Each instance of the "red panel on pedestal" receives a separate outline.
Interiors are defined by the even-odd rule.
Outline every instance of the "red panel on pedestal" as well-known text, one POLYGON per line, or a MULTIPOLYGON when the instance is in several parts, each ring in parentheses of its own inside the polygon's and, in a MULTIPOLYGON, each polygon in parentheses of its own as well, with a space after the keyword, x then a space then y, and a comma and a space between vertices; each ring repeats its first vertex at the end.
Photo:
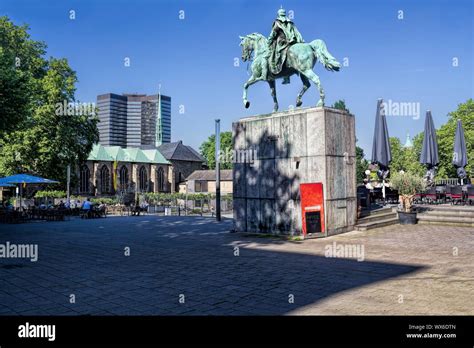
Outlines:
POLYGON ((302 226, 303 234, 305 235, 309 233, 325 233, 324 216, 324 200, 323 187, 322 183, 305 183, 300 185, 300 192, 302 215, 302 226))

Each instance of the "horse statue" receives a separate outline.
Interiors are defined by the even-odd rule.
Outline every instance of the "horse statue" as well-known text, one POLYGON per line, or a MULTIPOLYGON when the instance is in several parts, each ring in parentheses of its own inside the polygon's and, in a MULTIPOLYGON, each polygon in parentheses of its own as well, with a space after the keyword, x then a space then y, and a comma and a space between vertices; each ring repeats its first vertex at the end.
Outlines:
POLYGON ((340 63, 329 53, 323 40, 315 40, 309 43, 296 43, 289 47, 287 53, 285 62, 281 71, 278 75, 271 74, 268 65, 269 49, 267 40, 261 33, 253 33, 243 37, 240 36, 240 45, 242 48, 242 61, 252 61, 251 68, 252 75, 244 85, 243 96, 243 101, 245 108, 249 108, 250 104, 247 98, 247 93, 248 87, 259 81, 267 81, 270 87, 274 103, 273 112, 278 111, 278 101, 276 95, 275 80, 297 74, 300 76, 303 86, 297 97, 296 104, 297 108, 302 105, 302 96, 311 85, 309 81, 312 81, 317 87, 319 91, 319 100, 316 106, 324 106, 325 95, 319 78, 312 70, 318 59, 328 71, 339 71, 340 67, 340 63))

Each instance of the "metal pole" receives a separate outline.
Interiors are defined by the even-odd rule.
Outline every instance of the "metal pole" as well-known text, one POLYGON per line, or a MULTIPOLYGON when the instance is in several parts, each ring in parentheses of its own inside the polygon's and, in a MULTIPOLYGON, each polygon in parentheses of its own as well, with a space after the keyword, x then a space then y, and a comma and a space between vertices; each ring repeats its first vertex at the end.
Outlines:
POLYGON ((383 179, 382 183, 383 187, 382 185, 383 201, 383 206, 387 205, 386 204, 385 186, 385 180, 383 179))
POLYGON ((220 199, 221 201, 220 182, 220 127, 220 119, 216 119, 215 122, 215 152, 216 174, 216 219, 217 221, 221 221, 221 204, 220 199))
POLYGON ((69 164, 67 167, 67 201, 69 204, 70 200, 70 170, 71 168, 69 164))

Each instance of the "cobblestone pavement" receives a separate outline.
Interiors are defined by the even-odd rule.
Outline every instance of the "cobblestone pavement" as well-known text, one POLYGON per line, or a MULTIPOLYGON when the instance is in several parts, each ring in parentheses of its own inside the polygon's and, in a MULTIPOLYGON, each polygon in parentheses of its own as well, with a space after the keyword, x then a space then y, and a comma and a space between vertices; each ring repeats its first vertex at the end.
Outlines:
POLYGON ((0 257, 0 315, 205 315, 362 314, 474 314, 474 230, 469 228, 422 225, 403 227, 397 225, 364 232, 352 232, 324 239, 295 242, 264 238, 252 238, 230 232, 231 220, 227 219, 220 224, 209 218, 144 216, 140 217, 110 217, 105 219, 85 220, 74 219, 64 222, 41 222, 16 225, 0 225, 0 243, 38 244, 38 261, 0 257), (355 257, 339 258, 325 257, 326 248, 364 247, 364 260, 359 262, 355 257), (72 293, 76 303, 70 303, 72 293))

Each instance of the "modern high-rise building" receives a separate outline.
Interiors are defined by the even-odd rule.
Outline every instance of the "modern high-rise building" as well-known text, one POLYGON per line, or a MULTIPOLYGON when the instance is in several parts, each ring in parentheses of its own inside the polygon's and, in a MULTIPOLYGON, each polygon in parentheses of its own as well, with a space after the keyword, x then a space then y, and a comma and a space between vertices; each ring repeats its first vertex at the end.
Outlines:
POLYGON ((97 97, 98 116, 100 121, 98 125, 100 143, 109 146, 126 146, 127 138, 127 97, 115 94, 104 94, 97 97))
POLYGON ((110 93, 97 96, 97 106, 99 110, 99 116, 100 122, 98 126, 100 137, 99 144, 106 146, 136 147, 143 148, 153 148, 162 144, 171 142, 171 97, 162 95, 126 94, 121 95, 110 93))

